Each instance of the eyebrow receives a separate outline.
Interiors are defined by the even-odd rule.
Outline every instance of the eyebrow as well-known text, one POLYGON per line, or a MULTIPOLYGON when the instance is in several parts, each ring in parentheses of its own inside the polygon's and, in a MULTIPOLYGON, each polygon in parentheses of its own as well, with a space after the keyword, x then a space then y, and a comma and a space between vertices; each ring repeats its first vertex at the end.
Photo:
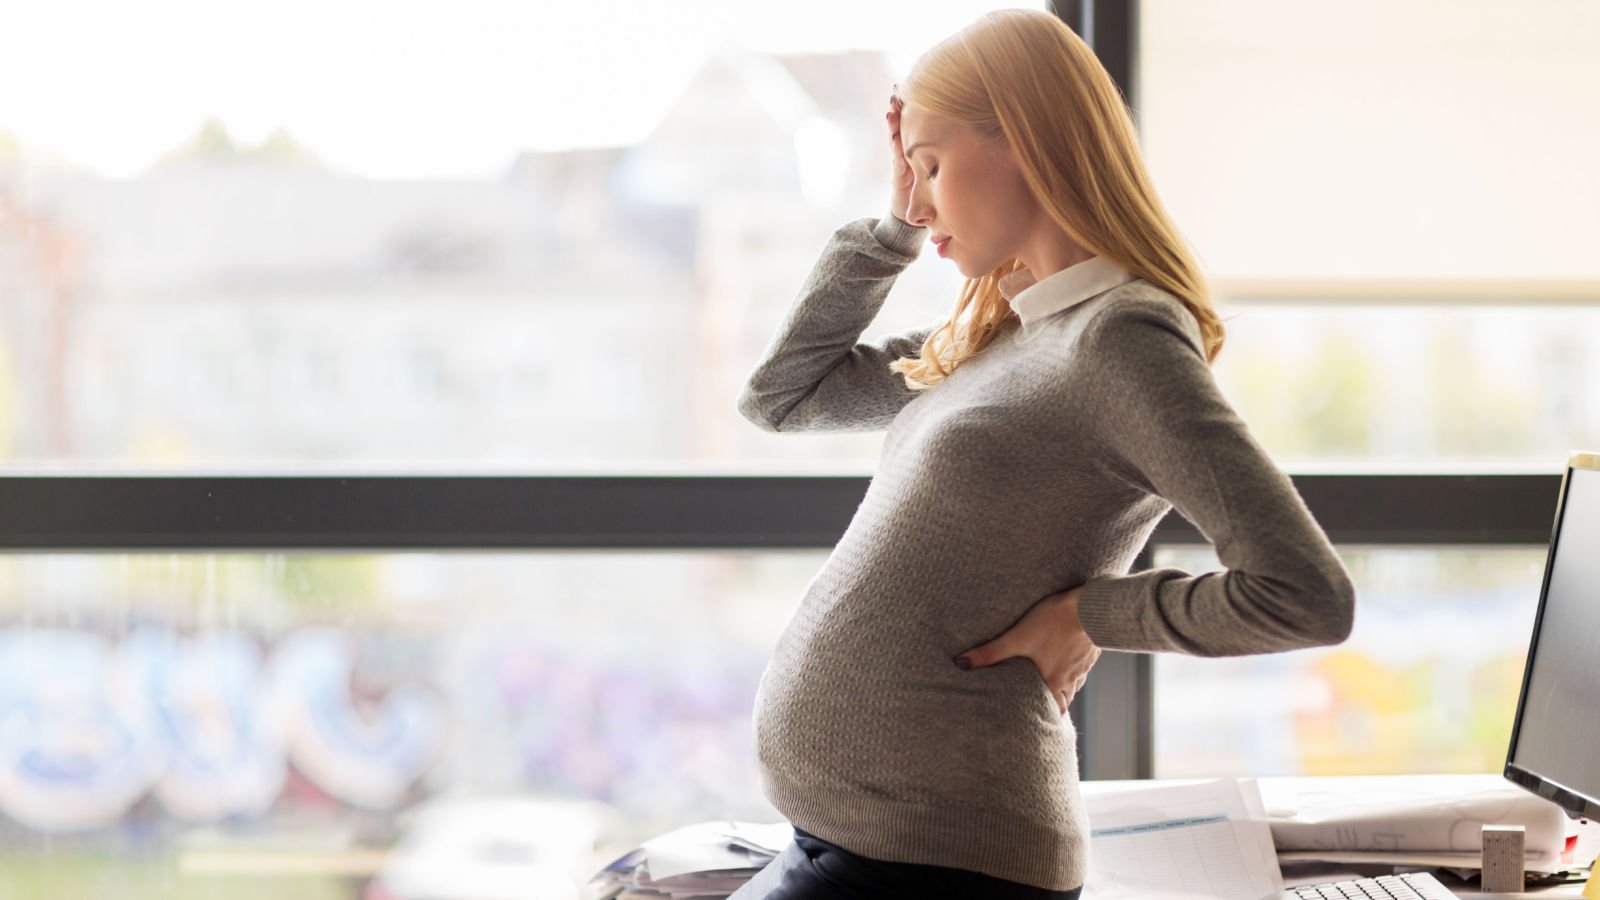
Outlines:
POLYGON ((934 143, 925 141, 923 142, 916 142, 904 150, 904 155, 909 159, 916 150, 923 147, 933 147, 938 145, 934 143))

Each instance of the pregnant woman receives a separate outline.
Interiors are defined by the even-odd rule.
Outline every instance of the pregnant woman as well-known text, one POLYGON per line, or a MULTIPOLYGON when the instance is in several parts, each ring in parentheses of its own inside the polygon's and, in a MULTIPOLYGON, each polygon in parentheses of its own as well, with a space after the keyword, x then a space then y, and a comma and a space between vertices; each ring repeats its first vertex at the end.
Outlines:
POLYGON ((738 896, 739 900, 918 898, 1076 898, 1085 877, 1088 843, 1068 703, 1103 649, 1221 656, 1262 653, 1341 642, 1351 629, 1354 592, 1347 572, 1302 501, 1219 392, 1210 369, 1225 336, 1199 270, 1152 188, 1124 102, 1090 49, 1053 14, 1011 9, 987 15, 921 56, 885 113, 893 179, 889 215, 850 223, 835 231, 739 400, 740 412, 761 428, 781 432, 887 429, 877 470, 860 507, 777 643, 756 700, 756 744, 765 795, 793 824, 797 841, 738 896), (948 321, 874 343, 860 340, 893 284, 926 239, 967 278, 948 321), (1174 506, 1212 541, 1225 570, 1196 575, 1172 569, 1128 573, 1154 527, 1174 506))

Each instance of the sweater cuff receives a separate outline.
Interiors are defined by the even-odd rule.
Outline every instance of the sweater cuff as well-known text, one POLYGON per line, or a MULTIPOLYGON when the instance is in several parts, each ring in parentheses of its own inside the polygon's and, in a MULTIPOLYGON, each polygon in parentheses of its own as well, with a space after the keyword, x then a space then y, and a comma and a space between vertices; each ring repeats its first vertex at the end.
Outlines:
POLYGON ((1129 650, 1147 650, 1141 634, 1138 590, 1133 591, 1134 597, 1124 588, 1135 585, 1127 576, 1103 576, 1086 581, 1081 590, 1077 609, 1080 622, 1085 632, 1096 645, 1104 649, 1129 650))
POLYGON ((918 255, 928 230, 905 223, 891 212, 878 220, 873 228, 873 234, 876 240, 887 248, 906 256, 914 258, 918 255))

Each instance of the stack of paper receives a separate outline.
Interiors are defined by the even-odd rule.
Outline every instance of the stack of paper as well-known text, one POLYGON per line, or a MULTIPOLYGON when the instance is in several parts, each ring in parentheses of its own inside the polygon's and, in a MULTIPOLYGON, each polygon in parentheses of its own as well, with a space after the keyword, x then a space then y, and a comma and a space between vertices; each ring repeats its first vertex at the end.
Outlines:
POLYGON ((685 827, 654 838, 605 867, 589 881, 594 900, 637 900, 667 898, 676 900, 721 900, 739 889, 792 842, 793 832, 787 822, 768 825, 729 821, 713 821, 685 827))
POLYGON ((1474 868, 1481 867, 1481 833, 1484 825, 1522 825, 1526 830, 1526 867, 1533 871, 1559 871, 1573 864, 1565 855, 1570 822, 1558 807, 1495 775, 1445 775, 1264 778, 1260 783, 1276 845, 1285 859, 1314 859, 1353 863, 1382 863, 1474 868))

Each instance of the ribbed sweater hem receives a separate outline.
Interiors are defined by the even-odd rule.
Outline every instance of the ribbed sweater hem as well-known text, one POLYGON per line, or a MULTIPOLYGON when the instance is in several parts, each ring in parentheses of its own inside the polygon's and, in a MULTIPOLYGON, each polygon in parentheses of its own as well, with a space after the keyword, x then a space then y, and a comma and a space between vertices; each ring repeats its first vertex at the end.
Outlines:
POLYGON ((1050 890, 1067 891, 1083 885, 1087 835, 1077 835, 1009 813, 978 808, 931 807, 893 799, 831 790, 823 785, 801 785, 769 772, 762 774, 767 799, 795 826, 854 853, 876 860, 958 868, 1050 890))
POLYGON ((873 235, 880 244, 905 256, 914 258, 919 255, 921 243, 928 233, 928 228, 913 226, 899 219, 892 211, 891 212, 875 222, 872 229, 873 235))

